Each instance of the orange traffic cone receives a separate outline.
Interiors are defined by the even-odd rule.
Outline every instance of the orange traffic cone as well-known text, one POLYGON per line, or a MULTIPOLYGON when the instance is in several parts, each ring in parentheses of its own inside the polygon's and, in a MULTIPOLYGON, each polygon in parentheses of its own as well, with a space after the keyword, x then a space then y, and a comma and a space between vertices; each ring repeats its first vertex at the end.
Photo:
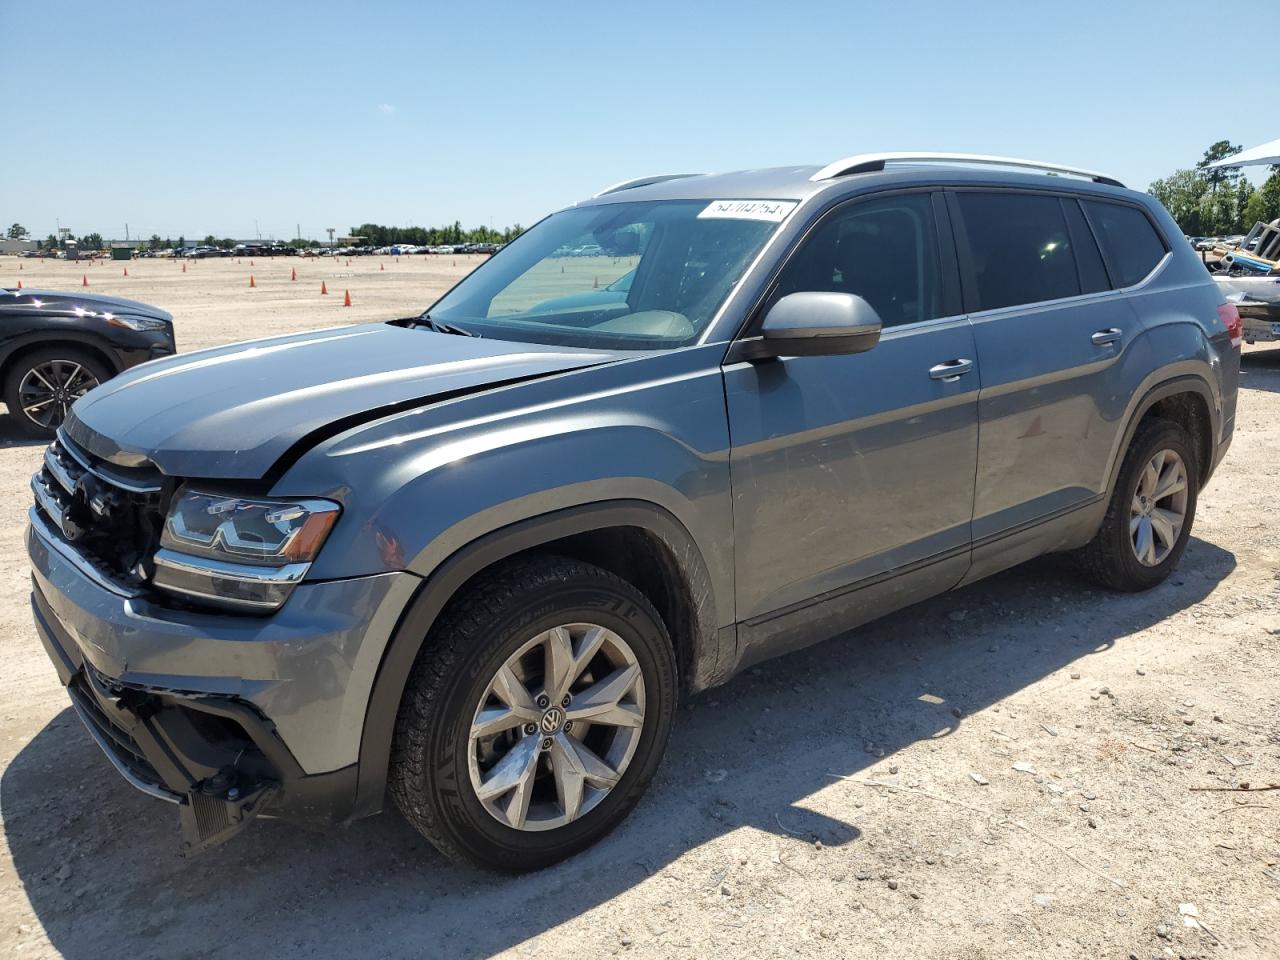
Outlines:
POLYGON ((345 292, 343 307, 350 307, 352 304, 351 297, 348 289, 345 292))
POLYGON ((384 271, 385 269, 385 265, 381 264, 380 265, 380 271, 384 271))
POLYGON ((320 290, 321 295, 327 295, 328 294, 326 283, 322 280, 321 292, 320 290))
POLYGON ((185 261, 184 261, 182 265, 182 272, 185 273, 187 272, 187 265, 185 261))
POLYGON ((348 268, 351 264, 351 261, 348 259, 346 262, 346 266, 348 266, 348 268))
POLYGON ((254 262, 251 258, 250 265, 253 266, 254 264, 254 262))
POLYGON ((254 276, 252 274, 250 275, 249 288, 256 288, 256 282, 254 276))
POLYGON ((291 281, 297 281, 296 268, 291 269, 291 281))
POLYGON ((455 267, 456 267, 456 259, 452 261, 452 266, 455 267))
POLYGON ((17 284, 17 289, 23 289, 23 284, 21 280, 19 280, 17 284))
POLYGON ((123 267, 123 275, 124 277, 128 277, 128 270, 126 266, 124 269, 123 267))
POLYGON ((87 274, 82 276, 82 287, 88 287, 89 285, 87 278, 87 274))

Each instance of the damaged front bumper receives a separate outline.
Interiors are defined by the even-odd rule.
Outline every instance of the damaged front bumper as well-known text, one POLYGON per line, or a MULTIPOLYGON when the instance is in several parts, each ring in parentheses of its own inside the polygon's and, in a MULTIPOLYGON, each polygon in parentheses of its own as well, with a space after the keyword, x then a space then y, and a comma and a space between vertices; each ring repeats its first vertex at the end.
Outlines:
POLYGON ((148 795, 176 804, 188 851, 223 842, 259 814, 322 827, 378 811, 356 808, 361 736, 373 678, 390 634, 419 579, 409 574, 386 574, 350 580, 300 584, 285 606, 270 617, 249 617, 168 608, 144 593, 116 583, 82 556, 34 509, 26 541, 32 568, 32 612, 38 634, 86 728, 124 779, 148 795))
POLYGON ((260 813, 318 826, 341 821, 349 817, 357 781, 355 766, 324 774, 307 775, 276 733, 274 726, 249 704, 230 697, 149 688, 111 678, 93 666, 61 628, 38 586, 31 599, 38 632, 84 726, 122 777, 144 794, 177 805, 185 850, 192 853, 229 839, 260 813))
POLYGON ((184 850, 192 852, 220 843, 234 834, 266 807, 278 790, 283 777, 300 773, 287 755, 244 705, 167 697, 119 684, 98 673, 92 666, 84 663, 67 684, 72 704, 90 734, 119 773, 133 786, 151 796, 178 805, 184 850), (276 756, 274 763, 252 738, 251 728, 276 756))

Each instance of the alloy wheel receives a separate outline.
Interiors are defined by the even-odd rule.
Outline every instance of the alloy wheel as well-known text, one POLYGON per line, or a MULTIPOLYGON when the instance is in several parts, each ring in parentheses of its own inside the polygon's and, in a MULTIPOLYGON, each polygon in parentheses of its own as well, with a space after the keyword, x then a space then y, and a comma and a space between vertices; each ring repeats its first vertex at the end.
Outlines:
POLYGON ((1187 468, 1181 456, 1172 450, 1165 449, 1157 452, 1142 471, 1131 503, 1130 540, 1136 557, 1145 566, 1157 566, 1165 560, 1174 549, 1186 520, 1189 493, 1187 468))
POLYGON ((640 664, 630 646, 616 632, 588 622, 559 625, 531 638, 507 659, 490 682, 475 711, 468 736, 468 762, 472 789, 488 813, 501 823, 518 830, 539 831, 565 826, 588 813, 615 788, 634 756, 645 723, 645 688, 640 664))
POLYGON ((61 425, 74 402, 99 383, 98 378, 79 361, 53 359, 39 364, 28 371, 19 384, 18 395, 23 412, 28 419, 43 428, 52 429, 61 425))

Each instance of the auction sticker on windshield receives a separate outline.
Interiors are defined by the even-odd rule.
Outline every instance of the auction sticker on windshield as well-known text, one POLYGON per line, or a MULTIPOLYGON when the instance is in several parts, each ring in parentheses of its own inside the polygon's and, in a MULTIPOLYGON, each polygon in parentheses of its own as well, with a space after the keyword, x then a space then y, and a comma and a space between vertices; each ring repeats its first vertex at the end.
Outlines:
POLYGON ((751 200, 714 200, 696 216, 700 219, 712 218, 754 220, 772 222, 781 222, 798 204, 792 201, 751 200))

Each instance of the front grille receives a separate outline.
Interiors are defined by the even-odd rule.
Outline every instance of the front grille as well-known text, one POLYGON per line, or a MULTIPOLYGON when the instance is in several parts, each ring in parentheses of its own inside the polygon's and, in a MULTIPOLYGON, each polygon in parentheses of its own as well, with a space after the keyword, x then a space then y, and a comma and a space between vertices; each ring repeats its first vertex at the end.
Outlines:
POLYGON ((128 728, 113 720, 104 710, 98 700, 86 687, 89 682, 81 673, 70 685, 69 692, 81 709, 81 714, 101 736, 101 740, 117 759, 137 777, 147 783, 158 784, 162 782, 159 774, 144 754, 128 728))
POLYGON ((167 500, 171 487, 160 475, 130 470, 130 476, 122 476, 121 471, 104 464, 76 446, 61 431, 46 451, 43 465, 32 479, 32 487, 38 509, 61 533, 64 539, 81 555, 127 585, 139 586, 152 575, 151 558, 157 548, 167 500))

